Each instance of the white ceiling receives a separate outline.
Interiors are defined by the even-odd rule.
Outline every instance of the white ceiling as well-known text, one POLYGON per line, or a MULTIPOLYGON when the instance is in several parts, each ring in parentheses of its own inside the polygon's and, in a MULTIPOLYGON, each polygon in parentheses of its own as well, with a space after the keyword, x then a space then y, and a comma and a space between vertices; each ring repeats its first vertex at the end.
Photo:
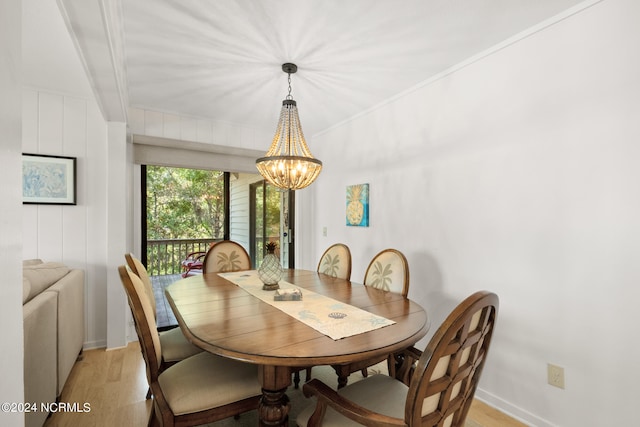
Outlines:
POLYGON ((452 68, 525 31, 529 30, 577 5, 587 3, 580 0, 221 0, 95 0, 101 7, 80 7, 77 0, 58 0, 99 98, 110 92, 96 82, 105 81, 103 74, 116 73, 115 84, 130 106, 182 115, 211 118, 274 131, 282 99, 287 95, 287 75, 280 69, 283 62, 295 62, 299 69, 292 77, 292 94, 298 105, 302 126, 308 136, 324 130, 452 68), (86 22, 101 22, 88 14, 107 13, 105 39, 111 45, 109 60, 99 61, 91 44, 97 38, 86 22))

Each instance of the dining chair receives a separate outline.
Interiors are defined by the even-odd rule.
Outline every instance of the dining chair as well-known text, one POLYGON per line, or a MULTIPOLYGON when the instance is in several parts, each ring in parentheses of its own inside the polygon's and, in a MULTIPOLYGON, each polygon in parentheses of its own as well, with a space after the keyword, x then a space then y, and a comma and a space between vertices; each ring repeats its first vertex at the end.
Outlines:
POLYGON ((401 294, 406 297, 409 289, 409 269, 407 260, 403 253, 395 249, 385 249, 374 256, 367 268, 364 279, 364 285, 392 292, 401 294))
POLYGON ((227 240, 214 243, 208 250, 203 262, 203 273, 227 272, 247 270, 251 269, 251 260, 246 250, 239 243, 227 240))
POLYGON ((327 248, 319 260, 317 268, 317 272, 341 279, 350 280, 352 263, 350 249, 344 244, 340 243, 336 243, 327 248))
MULTIPOLYGON (((317 271, 319 273, 325 274, 329 276, 346 280, 350 280, 352 263, 350 250, 347 245, 340 243, 335 243, 326 249, 318 262, 317 271)), ((298 389, 300 381, 300 370, 306 370, 306 381, 311 380, 312 367, 294 369, 294 387, 298 389)))
MULTIPOLYGON (((403 253, 398 250, 389 248, 381 251, 372 258, 366 270, 363 285, 399 294, 405 297, 408 295, 409 283, 409 268, 407 260, 403 253)), ((375 365, 387 359, 387 365, 390 375, 394 374, 396 362, 391 354, 384 358, 375 358, 366 360, 356 363, 345 365, 332 365, 338 376, 338 388, 346 386, 349 375, 354 372, 360 371, 364 377, 368 376, 368 367, 375 365)))
MULTIPOLYGON (((202 349, 190 343, 184 335, 179 327, 163 331, 158 333, 162 349, 160 371, 162 371, 179 361, 204 351, 202 349)), ((150 303, 155 322, 157 320, 156 303, 152 284, 147 271, 142 262, 131 253, 126 253, 125 257, 127 264, 133 273, 138 276, 143 285, 144 292, 143 294, 150 303)), ((151 389, 147 393, 147 399, 151 398, 151 389)))
POLYGON ((306 397, 316 396, 316 403, 303 410, 296 419, 298 427, 363 425, 372 426, 396 426, 463 427, 486 360, 498 313, 499 299, 496 294, 481 290, 469 296, 452 311, 433 336, 423 353, 412 347, 402 353, 403 363, 395 379, 380 373, 335 391, 316 378, 303 386, 303 391, 306 397))
POLYGON ((147 377, 152 389, 154 408, 151 412, 148 426, 175 426, 192 426, 210 423, 246 412, 257 408, 262 395, 257 366, 203 352, 187 358, 161 371, 160 367, 162 362, 162 345, 157 329, 151 303, 147 297, 142 280, 126 266, 120 266, 118 270, 133 316, 147 370, 147 377))

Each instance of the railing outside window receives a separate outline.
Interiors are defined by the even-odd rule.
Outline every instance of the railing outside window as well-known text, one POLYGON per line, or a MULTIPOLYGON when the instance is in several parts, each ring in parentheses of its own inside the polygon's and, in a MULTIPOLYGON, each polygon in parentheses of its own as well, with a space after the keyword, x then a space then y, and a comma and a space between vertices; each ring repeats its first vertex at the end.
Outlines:
POLYGON ((206 252, 212 242, 219 241, 223 239, 167 239, 163 240, 147 240, 147 268, 149 276, 178 274, 182 273, 181 262, 186 258, 188 254, 195 252, 206 252))

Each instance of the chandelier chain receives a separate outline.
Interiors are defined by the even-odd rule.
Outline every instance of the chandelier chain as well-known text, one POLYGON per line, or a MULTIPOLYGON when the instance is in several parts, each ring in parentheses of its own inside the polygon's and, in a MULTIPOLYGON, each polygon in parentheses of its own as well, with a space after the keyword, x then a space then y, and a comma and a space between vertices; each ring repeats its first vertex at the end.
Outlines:
POLYGON ((291 86, 291 73, 288 73, 288 94, 285 99, 292 100, 293 98, 291 94, 292 89, 291 86))

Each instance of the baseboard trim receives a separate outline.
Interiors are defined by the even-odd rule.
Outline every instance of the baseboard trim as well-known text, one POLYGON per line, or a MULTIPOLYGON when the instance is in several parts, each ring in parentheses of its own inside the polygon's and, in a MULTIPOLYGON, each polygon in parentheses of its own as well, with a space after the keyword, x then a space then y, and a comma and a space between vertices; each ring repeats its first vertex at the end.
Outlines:
POLYGON ((552 423, 508 402, 501 398, 479 388, 476 391, 475 398, 509 416, 531 427, 557 427, 552 423))
POLYGON ((98 341, 85 342, 83 345, 83 350, 91 350, 101 348, 105 348, 106 346, 106 340, 96 340, 98 341))

